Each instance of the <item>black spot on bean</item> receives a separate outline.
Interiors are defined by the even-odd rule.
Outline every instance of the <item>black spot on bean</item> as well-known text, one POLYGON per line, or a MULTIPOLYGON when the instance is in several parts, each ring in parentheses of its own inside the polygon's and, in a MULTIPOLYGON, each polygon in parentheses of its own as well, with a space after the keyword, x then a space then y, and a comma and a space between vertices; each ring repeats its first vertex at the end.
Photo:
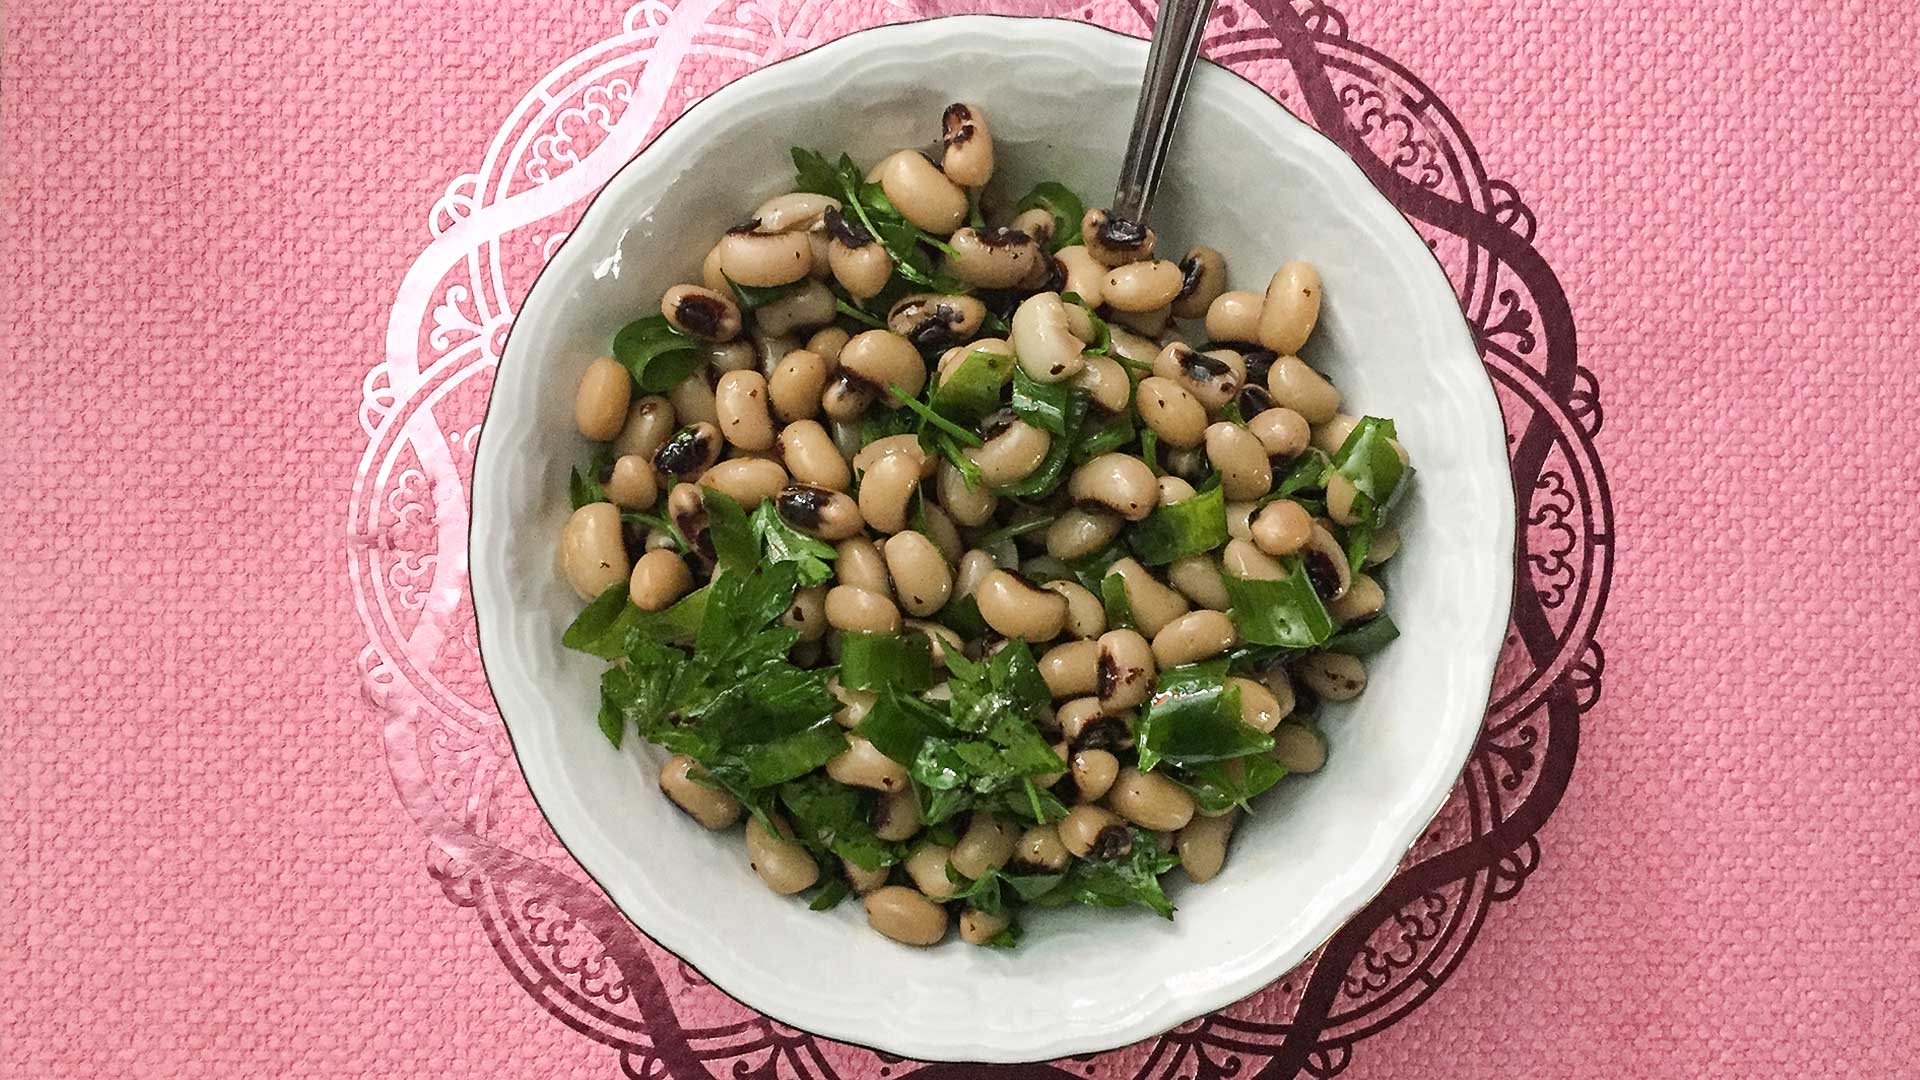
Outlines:
POLYGON ((1235 379, 1232 369, 1224 360, 1196 351, 1184 350, 1177 353, 1177 362, 1182 373, 1191 381, 1204 384, 1223 383, 1230 392, 1235 387, 1235 379))
POLYGON ((809 485, 794 485, 783 489, 775 499, 776 510, 783 518, 800 527, 810 529, 819 527, 825 508, 832 499, 832 493, 825 489, 809 485))
POLYGON ((1008 226, 1003 226, 988 229, 978 233, 978 237, 985 246, 992 248, 1023 246, 1031 242, 1032 238, 1024 231, 1008 226))
MULTIPOLYGON (((1120 718, 1103 716, 1089 723, 1074 741, 1070 749, 1075 752, 1098 749, 1109 750, 1126 747, 1132 740, 1131 732, 1120 718)), ((1137 679, 1143 674, 1136 669, 1132 674, 1137 679)))
POLYGON ((844 216, 838 208, 828 208, 823 215, 824 226, 830 237, 837 240, 844 246, 850 249, 857 249, 874 242, 873 236, 856 220, 844 216))
POLYGON ((1130 853, 1132 842, 1132 834, 1126 827, 1117 824, 1105 827, 1096 835, 1088 853, 1089 858, 1106 860, 1119 858, 1130 853))
POLYGON ((1315 590, 1323 599, 1330 600, 1340 588, 1340 571, 1330 555, 1320 550, 1309 548, 1304 554, 1304 565, 1309 581, 1315 590))
POLYGON ((1102 243, 1110 247, 1123 250, 1143 245, 1147 237, 1147 230, 1144 224, 1122 217, 1107 213, 1096 229, 1096 237, 1102 243))
POLYGON ((1252 382, 1250 377, 1249 383, 1240 389, 1236 402, 1243 417, 1251 417, 1272 408, 1275 403, 1271 394, 1262 386, 1252 382))
POLYGON ((1245 365, 1249 384, 1266 384, 1272 365, 1277 359, 1277 354, 1271 350, 1256 348, 1242 352, 1242 358, 1245 365))
POLYGON ((942 119, 944 144, 949 148, 962 146, 973 138, 977 131, 971 111, 964 103, 953 103, 944 111, 942 119))
POLYGON ((728 313, 726 304, 717 297, 694 293, 682 297, 674 309, 677 319, 690 333, 704 337, 717 336, 728 313))
POLYGON ((1002 408, 988 415, 981 423, 981 437, 988 442, 1007 431, 1018 417, 1011 408, 1002 408))
POLYGON ((684 428, 667 440, 655 454, 654 463, 657 468, 682 479, 696 475, 712 464, 718 453, 718 444, 696 428, 684 428))
POLYGON ((751 235, 757 233, 761 222, 757 217, 729 228, 726 232, 727 235, 751 235))
POLYGON ((1190 256, 1178 262, 1182 275, 1182 283, 1175 302, 1186 299, 1197 291, 1204 275, 1204 267, 1198 257, 1190 256))

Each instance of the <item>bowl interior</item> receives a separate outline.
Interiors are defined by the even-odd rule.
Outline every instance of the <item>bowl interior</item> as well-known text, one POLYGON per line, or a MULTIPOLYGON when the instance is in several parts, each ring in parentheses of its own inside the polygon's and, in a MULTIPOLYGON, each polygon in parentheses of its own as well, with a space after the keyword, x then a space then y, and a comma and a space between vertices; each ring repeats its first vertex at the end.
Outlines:
POLYGON ((1255 289, 1286 258, 1314 261, 1326 283, 1322 321, 1304 355, 1339 383, 1352 410, 1394 417, 1420 473, 1398 513, 1406 544, 1384 577, 1402 638, 1371 663, 1371 687, 1355 705, 1328 709, 1329 763, 1320 774, 1283 783, 1240 828, 1224 873, 1204 887, 1173 887, 1179 917, 1085 909, 1037 913, 1019 950, 905 949, 867 931, 857 902, 822 915, 769 893, 749 870, 738 835, 709 835, 659 796, 649 748, 610 749, 594 725, 599 663, 557 644, 581 604, 555 570, 554 543, 567 514, 566 473, 591 451, 570 421, 577 376, 625 321, 654 310, 664 287, 698 277, 699 262, 718 233, 790 183, 789 145, 850 152, 864 167, 897 147, 930 145, 945 104, 962 98, 985 106, 1001 162, 986 204, 1002 212, 1037 179, 1059 179, 1096 203, 1105 200, 1126 137, 1145 45, 1095 28, 1049 20, 961 17, 860 33, 741 79, 691 110, 611 182, 536 283, 511 334, 495 383, 477 466, 471 571, 488 675, 534 795, 570 851, 641 928, 742 1001, 792 1025, 911 1057, 1026 1061, 1123 1045, 1235 1000, 1285 972, 1378 889, 1449 791, 1481 719, 1508 600, 1513 511, 1498 411, 1447 281, 1418 237, 1344 156, 1249 83, 1207 64, 1198 71, 1153 221, 1167 250, 1205 241, 1224 252, 1235 286, 1255 289))

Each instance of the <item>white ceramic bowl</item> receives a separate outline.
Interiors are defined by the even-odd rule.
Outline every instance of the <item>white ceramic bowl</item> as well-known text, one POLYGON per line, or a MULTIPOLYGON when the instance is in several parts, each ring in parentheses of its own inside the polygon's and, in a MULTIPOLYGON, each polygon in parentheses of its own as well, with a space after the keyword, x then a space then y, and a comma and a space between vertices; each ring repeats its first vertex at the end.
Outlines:
POLYGON ((534 796, 568 849, 641 929, 746 1004, 802 1029, 916 1058, 1017 1062, 1106 1049, 1147 1037, 1255 991, 1296 964, 1382 887, 1450 790, 1481 721, 1509 604, 1513 509, 1500 413, 1446 278, 1417 234, 1336 148, 1242 78, 1204 63, 1197 72, 1153 222, 1172 250, 1200 240, 1221 249, 1239 287, 1259 289, 1281 260, 1311 259, 1323 274, 1325 306, 1307 357, 1335 378, 1353 409, 1394 418, 1420 472, 1398 516, 1406 544, 1388 572, 1391 606, 1403 637, 1371 662, 1371 686, 1355 705, 1328 709, 1329 763, 1320 774, 1283 783, 1240 828, 1224 873, 1206 886, 1172 886, 1179 915, 1170 923, 1144 912, 1079 909, 1034 913, 1018 950, 901 947, 868 930, 857 902, 823 915, 769 893, 749 870, 739 835, 711 835, 673 808, 655 787, 657 753, 636 742, 614 752, 595 727, 599 662, 561 649, 558 637, 582 605, 555 570, 555 541, 568 512, 566 474, 590 453, 571 421, 577 376, 625 321, 654 310, 664 287, 693 279, 712 237, 790 182, 789 145, 850 152, 864 165, 897 148, 931 143, 944 105, 963 98, 986 106, 1000 157, 993 190, 1015 197, 1040 178, 1057 178, 1096 202, 1111 190, 1146 52, 1144 43, 1065 21, 965 16, 861 32, 742 78, 697 105, 611 180, 536 283, 513 329, 496 376, 476 469, 470 570, 488 677, 534 796))

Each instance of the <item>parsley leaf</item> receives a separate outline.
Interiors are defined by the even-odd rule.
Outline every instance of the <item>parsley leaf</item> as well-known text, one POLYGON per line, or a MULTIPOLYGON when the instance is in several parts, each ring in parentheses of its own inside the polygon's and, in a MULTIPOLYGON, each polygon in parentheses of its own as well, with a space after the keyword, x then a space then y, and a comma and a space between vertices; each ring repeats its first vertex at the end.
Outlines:
POLYGON ((1178 864, 1178 856, 1160 851, 1152 833, 1134 829, 1131 849, 1126 855, 1110 860, 1081 859, 1074 861, 1057 884, 1029 900, 1037 906, 1056 907, 1074 903, 1105 907, 1144 906, 1170 920, 1175 908, 1165 895, 1158 878, 1178 864))
POLYGON ((798 583, 803 586, 821 585, 831 580, 834 573, 832 563, 837 557, 837 550, 826 542, 794 529, 778 514, 772 499, 762 501, 749 518, 751 531, 768 564, 789 564, 794 565, 798 583))
POLYGON ((1301 648, 1315 647, 1326 641, 1334 631, 1333 621, 1309 580, 1303 560, 1294 555, 1285 561, 1289 569, 1289 577, 1275 580, 1241 578, 1230 573, 1221 576, 1232 604, 1230 614, 1244 641, 1256 644, 1301 648))
POLYGON ((671 389, 690 375, 704 362, 703 352, 696 341, 672 327, 662 315, 655 314, 628 323, 615 336, 612 346, 613 356, 627 369, 640 389, 647 392, 661 393, 671 389))
POLYGON ((1143 520, 1129 529, 1128 541, 1142 563, 1149 566, 1165 565, 1186 556, 1214 551, 1227 543, 1228 535, 1223 491, 1216 483, 1177 503, 1157 507, 1143 520))
POLYGON ((1154 689, 1137 720, 1138 761, 1142 771, 1151 771, 1161 763, 1190 767, 1262 753, 1273 748, 1273 739, 1242 721, 1239 688, 1226 685, 1227 663, 1222 661, 1171 668, 1159 673, 1154 689))

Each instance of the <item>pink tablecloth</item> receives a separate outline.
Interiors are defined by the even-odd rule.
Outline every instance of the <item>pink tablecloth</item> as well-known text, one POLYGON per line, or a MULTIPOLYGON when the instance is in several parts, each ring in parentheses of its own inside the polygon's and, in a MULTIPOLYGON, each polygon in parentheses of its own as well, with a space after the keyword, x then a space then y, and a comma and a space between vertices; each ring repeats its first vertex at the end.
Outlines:
MULTIPOLYGON (((478 676, 460 558, 473 427, 512 308, 597 183, 691 99, 753 67, 858 27, 968 7, 922 0, 310 5, 16 0, 8 6, 0 110, 0 487, 12 517, 0 621, 1 1074, 8 1076, 908 1076, 917 1066, 815 1041, 747 1014, 611 918, 533 812, 478 676), (450 861, 436 840, 456 834, 500 854, 490 869, 450 861)), ((1407 4, 1221 1, 1208 46, 1359 154, 1448 262, 1503 397, 1529 517, 1521 605, 1487 736, 1453 804, 1393 889, 1313 963, 1246 1004, 1146 1045, 1025 1076, 1886 1076, 1914 1070, 1920 917, 1915 528, 1920 396, 1913 379, 1917 20, 1904 2, 1635 5, 1517 0, 1407 4)), ((1142 4, 1017 4, 1143 33, 1142 4)))

